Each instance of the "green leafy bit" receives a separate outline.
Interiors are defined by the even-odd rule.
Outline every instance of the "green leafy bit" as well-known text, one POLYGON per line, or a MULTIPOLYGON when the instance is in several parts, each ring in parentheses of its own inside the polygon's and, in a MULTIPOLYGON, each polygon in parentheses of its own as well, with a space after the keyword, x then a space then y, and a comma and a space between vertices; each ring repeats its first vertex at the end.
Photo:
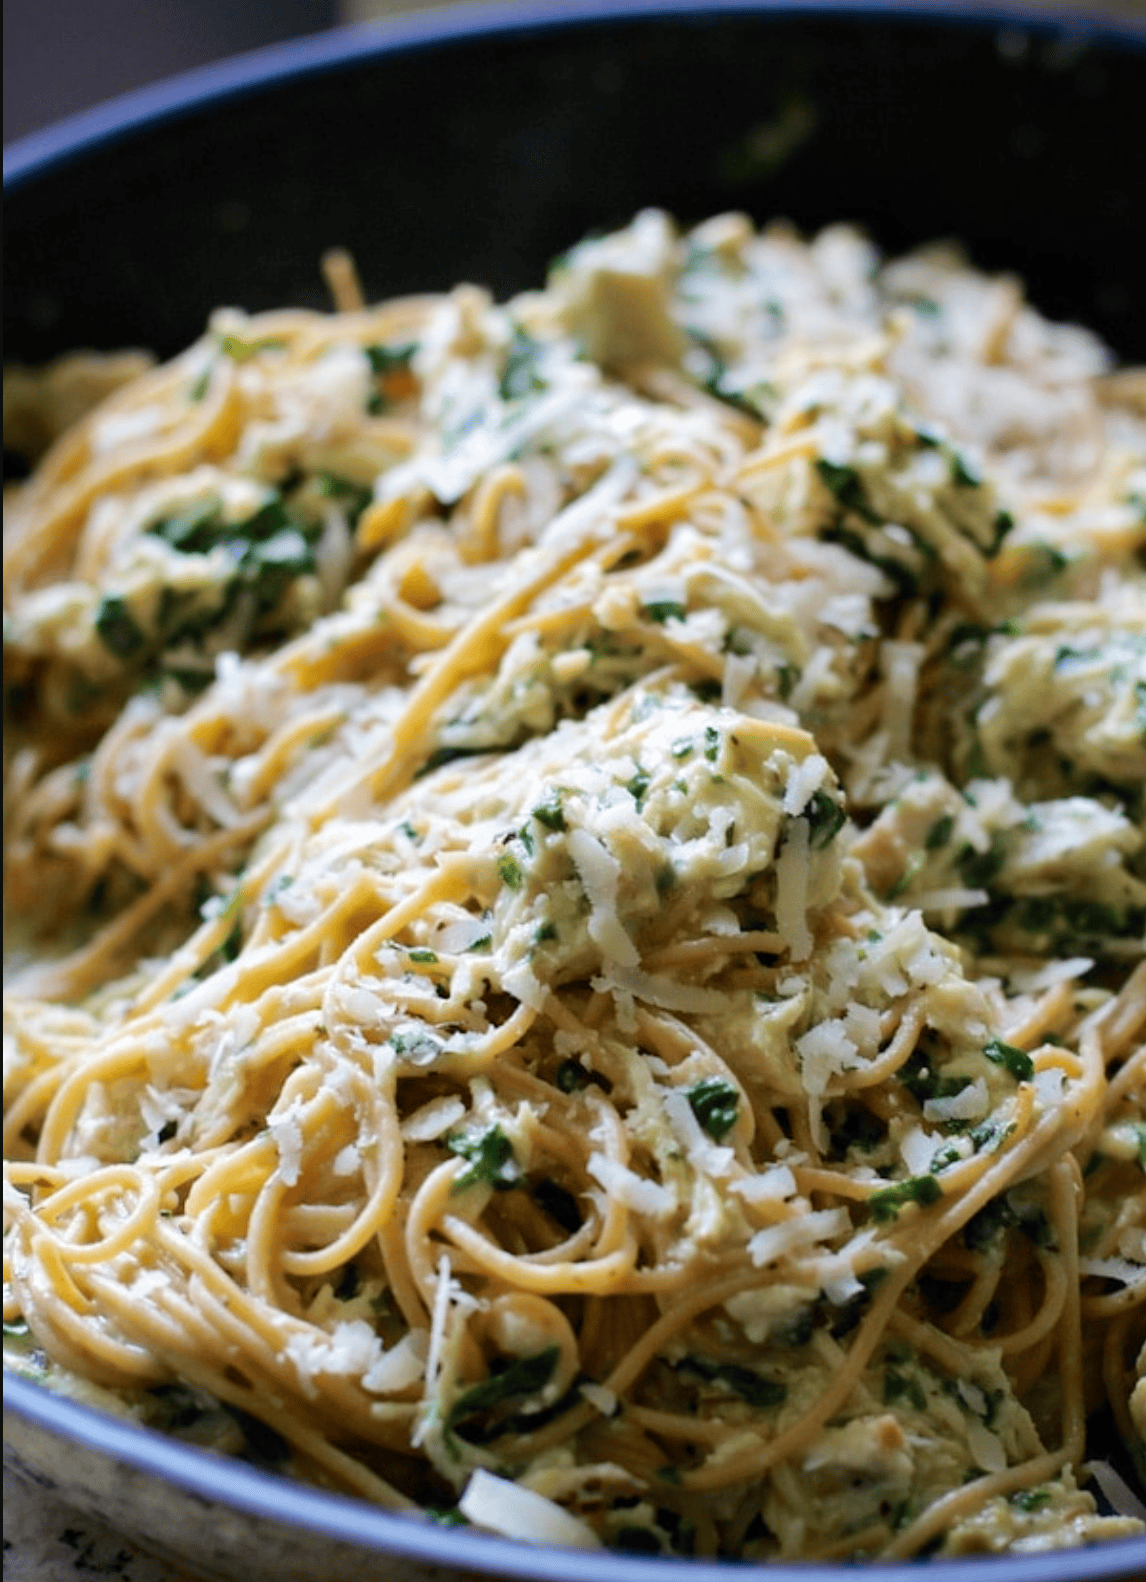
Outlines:
POLYGON ((781 700, 787 701, 800 677, 801 673, 798 667, 790 663, 781 663, 777 671, 777 685, 781 700))
POLYGON ((924 844, 927 851, 934 852, 945 846, 949 841, 954 828, 955 821, 953 815, 941 815, 929 828, 925 837, 924 844))
POLYGON ((443 1507, 427 1506, 423 1508, 428 1519, 439 1526, 454 1528, 466 1527, 470 1525, 468 1519, 455 1507, 443 1507))
POLYGON ((650 774, 638 766, 637 771, 626 784, 626 788, 635 801, 638 812, 642 808, 651 780, 650 774))
POLYGON ((148 645, 146 635, 132 614, 125 600, 120 595, 110 594, 102 600, 96 615, 95 629, 103 644, 112 654, 121 659, 132 659, 141 654, 148 645))
POLYGON ((764 1408, 781 1405, 787 1396, 787 1386, 781 1381, 764 1376, 745 1366, 733 1363, 718 1363, 702 1357, 688 1357, 680 1365, 682 1370, 694 1374, 707 1381, 723 1385, 755 1407, 764 1408))
POLYGON ((871 508, 859 473, 853 467, 834 463, 824 458, 816 458, 815 467, 821 480, 842 506, 872 524, 881 524, 881 518, 871 508))
POLYGON ((560 1347, 553 1345, 530 1357, 517 1358, 502 1370, 464 1391, 454 1403, 447 1418, 448 1427, 455 1429, 468 1420, 513 1400, 534 1395, 543 1389, 553 1377, 560 1355, 560 1347))
POLYGON ((363 350, 369 362, 371 371, 376 376, 383 377, 408 371, 413 357, 418 347, 418 342, 402 342, 404 343, 385 344, 377 343, 364 346, 363 350))
POLYGON ((555 788, 549 792, 543 800, 532 809, 532 817, 545 828, 553 832, 560 832, 566 830, 566 821, 562 803, 562 792, 555 788))
POLYGON ((323 472, 316 475, 315 481, 321 496, 342 502, 346 508, 346 514, 352 526, 373 498, 372 489, 330 472, 323 472))
POLYGON ((392 1034, 389 1041, 396 1054, 419 1064, 434 1060, 441 1052, 442 1044, 436 1036, 427 1029, 418 1031, 392 1034))
POLYGON ((993 523, 993 541, 987 551, 988 558, 992 558, 997 555, 1005 539, 1013 529, 1015 525, 1015 520, 1012 514, 1005 510, 1000 510, 996 513, 993 523))
POLYGON ((719 754, 721 743, 721 735, 718 729, 712 726, 706 726, 704 734, 705 743, 704 752, 705 759, 710 762, 716 762, 719 754))
POLYGON ((1034 1512, 1046 1505, 1051 1499, 1051 1491, 1043 1486, 1031 1489, 1022 1490, 1011 1496, 1011 1504, 1017 1509, 1024 1512, 1034 1512))
POLYGON ((661 625, 671 619, 683 621, 686 616, 686 607, 682 602, 672 599, 667 598, 647 601, 642 604, 641 611, 645 618, 661 625))
POLYGON ((734 1125, 737 1117, 739 1095, 731 1085, 717 1077, 703 1079, 685 1091, 691 1108, 700 1126, 716 1141, 721 1141, 734 1125))
POLYGON ((376 385, 367 402, 367 410, 375 415, 386 412, 394 402, 411 393, 415 387, 410 363, 418 347, 417 341, 391 344, 371 344, 363 347, 376 385))
POLYGON ((927 1405, 926 1396, 919 1379, 889 1364, 885 1370, 883 1389, 883 1400, 885 1404, 892 1404, 898 1401, 905 1400, 915 1409, 921 1412, 925 1411, 927 1405))
POLYGON ((812 796, 804 813, 809 825, 809 842, 812 849, 822 849, 832 841, 846 822, 847 815, 842 807, 832 797, 822 790, 817 790, 812 796))
POLYGON ((895 1219, 902 1208, 911 1202, 925 1208, 942 1198, 942 1187, 932 1174, 910 1178, 875 1193, 866 1201, 872 1217, 878 1222, 885 1223, 895 1219))
POLYGON ((522 1170, 515 1157, 511 1142, 495 1122, 480 1128, 468 1128, 448 1135, 445 1140, 448 1150, 470 1161, 470 1168, 462 1173, 455 1182, 452 1190, 459 1191, 476 1184, 487 1185, 496 1190, 509 1190, 520 1185, 522 1178, 522 1170))
POLYGON ((971 888, 989 888, 992 882, 997 878, 1005 863, 1005 850, 1003 837, 998 830, 991 833, 989 845, 985 851, 979 851, 969 844, 965 844, 960 851, 956 860, 961 879, 971 888))
POLYGON ((540 372, 540 363, 544 345, 532 337, 519 325, 515 323, 497 391, 503 401, 520 399, 544 388, 546 383, 540 372))
POLYGON ((1030 1056, 1021 1049, 994 1037, 985 1045, 983 1052, 987 1059, 1009 1071, 1017 1081, 1030 1081, 1034 1075, 1034 1067, 1030 1056))
POLYGON ((504 853, 498 858, 497 869, 498 873, 503 882, 511 889, 519 889, 522 883, 522 873, 519 863, 510 853, 504 853))
POLYGON ((983 480, 969 465, 966 460, 959 452, 952 450, 950 454, 950 464, 952 479, 955 485, 960 487, 977 488, 981 486, 983 480))
POLYGON ((408 951, 408 958, 412 963, 429 964, 438 962, 439 958, 433 950, 425 948, 415 948, 408 951))

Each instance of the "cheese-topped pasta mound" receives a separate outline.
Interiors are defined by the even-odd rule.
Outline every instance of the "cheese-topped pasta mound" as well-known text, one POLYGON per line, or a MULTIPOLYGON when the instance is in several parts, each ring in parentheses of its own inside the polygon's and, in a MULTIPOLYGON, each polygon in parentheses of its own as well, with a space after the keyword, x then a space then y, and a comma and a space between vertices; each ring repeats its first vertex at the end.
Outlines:
POLYGON ((555 262, 545 289, 498 305, 480 288, 365 307, 348 259, 327 260, 339 312, 216 313, 203 340, 164 367, 82 357, 13 375, 9 411, 22 432, 50 436, 98 391, 106 398, 63 430, 11 502, 5 552, 7 1004, 4 1281, 8 1365, 180 1435, 401 1511, 558 1544, 672 1554, 837 1559, 1038 1550, 1141 1531, 1131 1515, 1100 1516, 1084 1481, 1086 1418, 1099 1405, 1132 1454, 1096 1478, 1123 1512, 1146 1427, 1146 409, 1142 374, 1114 371, 1092 335, 1040 319, 1015 283, 934 248, 883 266, 859 233, 837 226, 809 241, 726 214, 681 235, 660 212, 555 262))

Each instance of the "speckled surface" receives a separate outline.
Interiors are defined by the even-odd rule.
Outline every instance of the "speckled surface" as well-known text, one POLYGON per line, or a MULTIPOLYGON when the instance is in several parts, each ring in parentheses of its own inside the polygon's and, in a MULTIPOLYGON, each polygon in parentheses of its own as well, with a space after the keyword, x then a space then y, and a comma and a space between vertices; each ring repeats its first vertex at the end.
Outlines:
POLYGON ((92 1582, 92 1578, 106 1578, 116 1582, 193 1582, 188 1573, 174 1572, 169 1563, 145 1555, 113 1529, 81 1513, 10 1469, 5 1476, 4 1505, 4 1582, 92 1582))

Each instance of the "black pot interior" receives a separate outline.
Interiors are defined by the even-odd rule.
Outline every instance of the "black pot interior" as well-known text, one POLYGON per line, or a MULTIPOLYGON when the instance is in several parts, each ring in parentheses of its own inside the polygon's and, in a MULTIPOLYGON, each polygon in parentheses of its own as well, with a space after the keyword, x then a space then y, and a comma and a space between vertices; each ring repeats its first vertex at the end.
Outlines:
POLYGON ((549 27, 389 51, 368 44, 351 62, 274 82, 116 138, 20 183, 7 199, 6 358, 39 361, 73 346, 148 345, 168 355, 198 336, 213 305, 325 304, 316 261, 334 243, 352 249, 371 297, 445 287, 465 277, 503 294, 538 283, 549 258, 589 230, 617 225, 642 205, 664 206, 686 222, 727 207, 791 219, 805 230, 842 217, 861 222, 889 253, 935 237, 960 236, 980 265, 1018 270, 1043 311, 1092 325, 1127 359, 1146 354, 1146 319, 1140 289, 1145 228, 1140 164, 1146 141, 1146 63, 1142 51, 1051 29, 860 13, 697 11, 549 27))

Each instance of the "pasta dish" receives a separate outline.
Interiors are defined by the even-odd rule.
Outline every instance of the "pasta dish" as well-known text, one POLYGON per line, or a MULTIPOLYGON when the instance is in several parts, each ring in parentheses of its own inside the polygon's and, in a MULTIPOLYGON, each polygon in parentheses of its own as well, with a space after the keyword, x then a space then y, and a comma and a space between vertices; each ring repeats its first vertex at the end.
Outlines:
POLYGON ((1011 277, 980 274, 948 247, 882 263, 861 233, 836 225, 811 240, 725 214, 684 232, 652 210, 556 260, 544 288, 499 305, 479 287, 367 306, 347 255, 324 260, 337 311, 216 312, 203 339, 169 363, 82 354, 7 377, 9 440, 40 459, 10 498, 5 543, 5 1365, 183 1438, 407 1514, 560 1545, 675 1555, 839 1559, 1032 1551, 1141 1533, 1146 1389, 1146 385, 1082 329, 1046 322, 1011 277), (1106 1424, 1103 1454, 1085 1441, 1094 1412, 1106 1424))

